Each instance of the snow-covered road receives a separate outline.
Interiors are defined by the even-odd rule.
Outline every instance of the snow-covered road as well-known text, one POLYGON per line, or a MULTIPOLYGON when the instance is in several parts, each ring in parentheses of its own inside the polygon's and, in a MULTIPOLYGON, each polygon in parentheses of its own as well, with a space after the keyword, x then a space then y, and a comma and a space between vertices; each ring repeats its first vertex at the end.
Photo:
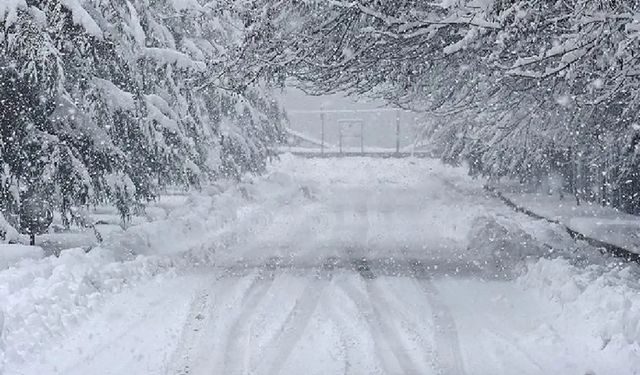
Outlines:
POLYGON ((211 262, 159 276, 107 298, 101 308, 53 340, 37 359, 8 364, 5 370, 19 374, 452 374, 640 374, 639 316, 618 311, 639 309, 636 291, 625 285, 630 270, 593 271, 594 276, 573 265, 571 260, 539 258, 548 253, 575 250, 575 245, 559 229, 512 212, 484 193, 479 182, 468 179, 461 170, 448 168, 429 160, 372 160, 368 159, 306 160, 285 156, 266 177, 240 187, 247 204, 237 207, 235 220, 216 235, 203 236, 215 250, 211 262), (590 285, 606 277, 598 291, 591 291, 590 285), (220 237, 229 245, 219 246, 220 237))

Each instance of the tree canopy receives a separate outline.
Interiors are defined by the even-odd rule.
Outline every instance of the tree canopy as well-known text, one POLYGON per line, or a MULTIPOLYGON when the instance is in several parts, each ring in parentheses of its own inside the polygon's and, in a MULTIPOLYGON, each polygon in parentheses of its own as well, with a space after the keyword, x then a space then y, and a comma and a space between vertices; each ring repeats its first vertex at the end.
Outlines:
POLYGON ((640 179, 637 173, 639 70, 640 4, 636 1, 598 0, 446 0, 439 2, 412 0, 299 1, 283 2, 264 0, 256 7, 254 33, 268 38, 248 38, 246 42, 260 68, 280 81, 282 76, 294 77, 297 83, 309 92, 318 94, 339 91, 380 97, 395 105, 414 110, 424 115, 425 134, 432 142, 440 156, 453 163, 468 161, 472 172, 495 178, 505 176, 536 184, 556 172, 564 177, 566 188, 579 198, 597 200, 633 211, 640 209, 637 192, 640 188, 640 179))
POLYGON ((108 201, 116 203, 125 216, 132 203, 152 198, 163 185, 198 186, 205 181, 221 177, 236 178, 246 172, 260 172, 269 154, 268 145, 279 139, 282 110, 260 80, 245 81, 234 71, 243 51, 242 44, 247 30, 243 21, 244 2, 149 0, 45 0, 39 1, 1 0, 0 8, 0 209, 10 218, 18 214, 23 198, 35 195, 45 197, 67 217, 72 206, 108 201))

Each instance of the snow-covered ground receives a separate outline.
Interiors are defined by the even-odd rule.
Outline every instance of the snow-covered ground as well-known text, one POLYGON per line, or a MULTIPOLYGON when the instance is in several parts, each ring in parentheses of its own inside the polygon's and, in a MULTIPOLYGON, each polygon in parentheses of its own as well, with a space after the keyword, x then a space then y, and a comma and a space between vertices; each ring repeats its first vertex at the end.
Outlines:
POLYGON ((87 253, 80 249, 64 251, 59 258, 23 259, 0 272, 0 305, 3 311, 2 356, 5 374, 374 374, 640 374, 640 275, 636 266, 622 265, 584 244, 575 242, 558 226, 517 214, 484 192, 481 182, 469 179, 464 172, 427 159, 300 159, 285 154, 263 177, 251 178, 236 186, 213 187, 165 210, 169 213, 110 236, 101 246, 87 253))
POLYGON ((535 193, 516 191, 512 190, 504 195, 515 203, 549 219, 558 221, 570 228, 588 237, 607 243, 618 246, 635 253, 640 254, 640 220, 637 216, 622 212, 612 207, 604 207, 594 202, 583 201, 578 205, 571 195, 562 199, 556 194, 535 193))

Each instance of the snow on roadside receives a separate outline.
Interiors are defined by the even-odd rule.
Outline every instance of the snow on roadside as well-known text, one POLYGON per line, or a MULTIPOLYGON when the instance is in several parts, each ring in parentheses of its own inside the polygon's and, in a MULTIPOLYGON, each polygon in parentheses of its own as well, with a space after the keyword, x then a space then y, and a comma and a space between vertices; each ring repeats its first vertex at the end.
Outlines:
POLYGON ((589 374, 640 374, 640 268, 637 264, 623 262, 616 258, 603 255, 596 249, 583 242, 572 240, 561 227, 539 220, 534 220, 524 217, 520 220, 498 216, 478 217, 469 235, 471 244, 495 256, 498 275, 503 274, 508 279, 514 275, 521 294, 532 293, 544 303, 551 313, 537 329, 523 333, 519 344, 531 351, 532 356, 554 368, 554 373, 573 373, 571 369, 582 368, 589 374))
MULTIPOLYGON (((394 184, 423 185, 426 173, 438 188, 443 183, 449 183, 452 189, 464 190, 470 201, 482 199, 480 185, 469 179, 462 170, 445 167, 434 161, 421 161, 414 167, 391 161, 373 163, 364 159, 343 160, 334 164, 319 160, 303 161, 286 154, 272 172, 262 177, 250 178, 241 183, 212 187, 206 192, 155 205, 160 208, 170 205, 164 214, 158 210, 154 215, 157 220, 132 226, 125 231, 110 233, 101 246, 87 253, 80 249, 64 250, 59 258, 23 259, 9 269, 0 270, 0 324, 0 364, 29 361, 55 339, 65 335, 102 305, 109 296, 154 278, 171 277, 190 268, 213 263, 215 250, 239 243, 260 225, 267 223, 275 210, 285 205, 296 205, 298 201, 311 199, 326 187, 313 184, 345 179, 354 184, 394 184)), ((571 337, 577 333, 590 339, 583 343, 599 350, 616 350, 638 363, 640 335, 640 287, 637 268, 621 268, 603 264, 581 268, 566 260, 557 258, 534 260, 517 280, 523 288, 540 291, 542 297, 559 305, 556 318, 549 322, 548 329, 536 333, 536 339, 553 340, 554 336, 571 337)), ((495 253, 505 261, 504 249, 511 249, 512 261, 518 261, 534 252, 547 251, 541 244, 533 243, 533 238, 560 250, 572 241, 561 229, 524 217, 518 218, 509 210, 499 211, 500 203, 470 211, 467 202, 458 202, 466 214, 457 216, 448 209, 444 213, 457 219, 455 224, 469 230, 470 245, 495 253), (494 209, 508 216, 501 217, 494 209), (488 216, 476 220, 479 214, 488 216)), ((608 368, 598 368, 596 363, 592 368, 596 374, 607 373, 608 368)), ((589 349, 575 352, 590 353, 589 349)))
POLYGON ((524 289, 537 291, 542 297, 558 306, 556 316, 544 326, 539 328, 532 336, 540 343, 557 341, 558 337, 576 339, 569 356, 575 357, 576 353, 601 353, 601 358, 616 358, 621 360, 610 363, 597 362, 594 358, 574 358, 574 360, 590 367, 593 374, 620 373, 627 373, 629 364, 640 364, 640 271, 637 265, 621 264, 617 262, 601 265, 577 266, 565 258, 560 257, 551 259, 542 258, 529 264, 526 271, 516 280, 524 289), (612 372, 612 368, 619 368, 621 372, 612 372))
POLYGON ((15 244, 0 244, 0 270, 5 269, 16 264, 25 259, 38 259, 44 257, 44 252, 42 248, 37 246, 30 246, 15 244))
POLYGON ((559 222, 571 229, 591 238, 623 248, 635 253, 640 253, 640 238, 637 234, 640 230, 640 221, 637 216, 620 211, 612 207, 604 207, 595 202, 584 201, 579 205, 569 197, 561 199, 556 195, 544 193, 535 193, 519 191, 517 186, 499 186, 499 190, 503 191, 503 195, 516 204, 537 214, 559 222))
POLYGON ((157 257, 141 257, 125 262, 117 262, 111 250, 101 248, 88 253, 81 249, 71 249, 63 251, 59 258, 49 257, 40 260, 24 261, 17 267, 0 272, 0 304, 3 316, 1 355, 5 362, 26 360, 46 344, 48 340, 62 334, 99 305, 108 295, 119 292, 124 288, 168 271, 174 266, 170 260, 157 257))
POLYGON ((9 363, 15 364, 33 359, 51 340, 62 336, 102 305, 108 297, 125 289, 157 277, 171 277, 177 273, 212 262, 216 247, 227 246, 239 240, 236 223, 245 215, 245 231, 257 221, 249 216, 261 213, 246 206, 269 208, 269 201, 293 200, 304 195, 293 180, 277 173, 265 177, 251 178, 240 184, 228 184, 209 188, 207 192, 193 194, 174 208, 165 219, 135 225, 122 232, 112 232, 100 246, 87 253, 81 248, 63 250, 59 257, 48 257, 37 259, 21 259, 7 269, 0 270, 0 372, 9 363))

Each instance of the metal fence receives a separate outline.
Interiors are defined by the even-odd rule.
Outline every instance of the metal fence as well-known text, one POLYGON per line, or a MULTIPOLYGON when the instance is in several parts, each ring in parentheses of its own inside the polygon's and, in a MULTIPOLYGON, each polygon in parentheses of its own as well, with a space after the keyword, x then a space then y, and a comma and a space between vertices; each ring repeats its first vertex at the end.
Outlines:
POLYGON ((400 152, 414 143, 417 133, 415 116, 409 112, 392 109, 368 109, 364 110, 323 110, 289 111, 291 133, 297 135, 300 141, 306 138, 307 142, 299 142, 293 145, 297 147, 319 148, 321 152, 358 152, 362 153, 375 151, 400 152))

